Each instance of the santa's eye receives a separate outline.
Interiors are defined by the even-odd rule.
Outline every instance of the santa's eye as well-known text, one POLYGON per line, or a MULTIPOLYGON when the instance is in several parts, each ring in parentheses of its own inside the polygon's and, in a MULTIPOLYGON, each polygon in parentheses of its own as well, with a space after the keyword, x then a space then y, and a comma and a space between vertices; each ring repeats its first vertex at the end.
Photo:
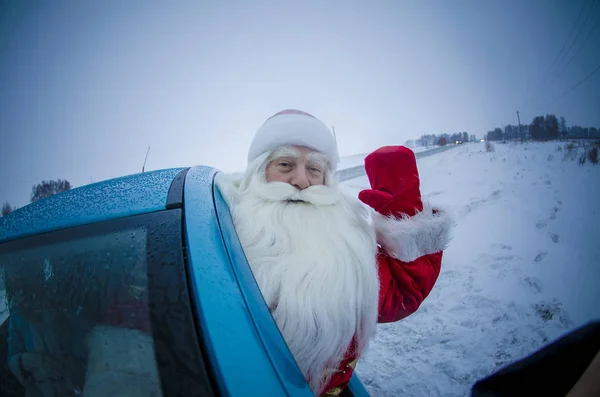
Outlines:
POLYGON ((309 172, 310 171, 314 173, 320 173, 322 172, 321 169, 312 167, 313 168, 309 168, 309 172))
POLYGON ((292 166, 291 163, 287 162, 280 162, 279 161, 278 166, 286 168, 288 168, 292 166))

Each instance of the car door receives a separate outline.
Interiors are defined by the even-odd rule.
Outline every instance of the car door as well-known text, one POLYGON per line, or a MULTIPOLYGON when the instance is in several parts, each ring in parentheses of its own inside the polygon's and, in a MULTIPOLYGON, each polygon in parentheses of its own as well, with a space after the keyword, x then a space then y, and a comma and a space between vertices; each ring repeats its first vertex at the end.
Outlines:
MULTIPOLYGON (((219 386, 229 395, 242 395, 251 391, 259 395, 288 396, 309 396, 313 395, 270 313, 250 268, 236 233, 228 206, 213 181, 217 170, 192 168, 186 178, 184 199, 185 217, 185 235, 192 289, 192 295, 196 294, 195 306, 211 362, 218 365, 219 386), (206 221, 216 218, 216 224, 206 221), (214 291, 210 294, 203 294, 202 291, 214 291)), ((358 377, 354 375, 345 396, 369 397, 358 377)))

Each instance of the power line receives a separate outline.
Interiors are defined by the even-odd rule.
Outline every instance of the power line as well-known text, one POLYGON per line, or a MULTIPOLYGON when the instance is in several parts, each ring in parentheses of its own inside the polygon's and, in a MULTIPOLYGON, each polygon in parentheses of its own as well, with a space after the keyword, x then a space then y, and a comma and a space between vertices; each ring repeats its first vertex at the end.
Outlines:
MULTIPOLYGON (((542 76, 538 84, 534 85, 533 89, 525 102, 526 103, 530 101, 534 96, 538 89, 546 83, 554 67, 556 66, 559 59, 564 59, 565 54, 563 52, 567 46, 573 34, 577 28, 582 15, 586 7, 586 2, 582 2, 581 8, 573 26, 563 45, 557 54, 556 57, 546 72, 542 76), (561 58, 561 54, 564 56, 561 58)), ((592 4, 594 0, 591 0, 592 4)))
POLYGON ((585 45, 591 36, 592 34, 600 23, 600 15, 599 15, 596 21, 596 22, 592 28, 589 32, 582 44, 576 51, 574 54, 567 63, 560 73, 563 73, 566 69, 580 52, 582 48, 584 48, 585 45))
MULTIPOLYGON (((552 104, 566 96, 575 90, 586 81, 599 71, 600 71, 600 65, 598 65, 598 67, 588 74, 588 75, 578 82, 573 86, 562 94, 551 101, 545 103, 546 107, 552 104)), ((532 115, 531 111, 530 111, 526 114, 532 115)))
POLYGON ((571 88, 565 92, 560 96, 555 99, 559 100, 573 91, 599 71, 600 71, 600 64, 597 68, 580 81, 571 88))
POLYGON ((565 49, 571 37, 577 26, 585 8, 585 2, 584 2, 581 7, 580 11, 574 25, 566 39, 561 49, 557 55, 555 59, 548 70, 545 75, 547 78, 547 76, 551 71, 556 64, 556 63, 565 49))
POLYGON ((585 20, 581 26, 576 36, 567 50, 563 55, 561 59, 561 61, 565 59, 567 55, 577 40, 588 20, 594 7, 594 0, 591 0, 590 4, 591 6, 589 10, 585 20))

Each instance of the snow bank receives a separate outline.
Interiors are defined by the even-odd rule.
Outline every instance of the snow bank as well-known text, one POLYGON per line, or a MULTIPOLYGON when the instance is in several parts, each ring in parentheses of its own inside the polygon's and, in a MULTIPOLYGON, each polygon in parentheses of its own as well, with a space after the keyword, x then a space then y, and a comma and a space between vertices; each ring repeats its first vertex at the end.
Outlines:
POLYGON ((416 153, 424 152, 430 150, 440 147, 439 145, 434 145, 430 146, 423 146, 419 147, 411 148, 412 151, 416 153))
POLYGON ((364 163, 364 159, 367 155, 369 153, 363 153, 365 154, 360 154, 349 156, 340 157, 339 161, 338 170, 341 170, 361 165, 365 164, 364 163))
MULTIPOLYGON (((548 143, 496 145, 496 153, 485 153, 483 144, 471 144, 418 160, 423 195, 434 204, 443 206, 454 214, 457 225, 452 243, 445 253, 440 277, 434 289, 417 313, 395 324, 380 325, 378 335, 358 365, 357 372, 373 396, 466 396, 474 382, 506 364, 522 358, 567 332, 600 317, 600 243, 600 166, 578 165, 576 161, 563 161, 563 153, 556 150, 565 144, 548 143)), ((368 187, 366 176, 345 182, 346 187, 355 191, 368 187)))

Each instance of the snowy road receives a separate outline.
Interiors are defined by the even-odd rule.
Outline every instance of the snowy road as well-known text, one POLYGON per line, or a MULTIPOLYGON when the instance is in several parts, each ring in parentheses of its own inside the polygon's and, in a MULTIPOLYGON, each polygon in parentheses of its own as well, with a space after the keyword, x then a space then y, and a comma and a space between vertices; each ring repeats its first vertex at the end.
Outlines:
MULTIPOLYGON (((453 150, 418 160, 423 195, 434 204, 444 207, 454 215, 457 225, 451 246, 446 250, 439 281, 417 313, 398 323, 380 325, 378 335, 357 367, 357 372, 373 396, 466 396, 472 384, 505 364, 526 356, 546 343, 579 326, 600 317, 600 274, 598 237, 600 233, 600 166, 587 165, 579 166, 576 161, 563 161, 563 151, 558 151, 559 143, 496 145, 496 153, 485 153, 483 143, 464 145, 453 150)), ((347 188, 356 192, 369 186, 367 177, 360 177, 343 183, 347 188)))

